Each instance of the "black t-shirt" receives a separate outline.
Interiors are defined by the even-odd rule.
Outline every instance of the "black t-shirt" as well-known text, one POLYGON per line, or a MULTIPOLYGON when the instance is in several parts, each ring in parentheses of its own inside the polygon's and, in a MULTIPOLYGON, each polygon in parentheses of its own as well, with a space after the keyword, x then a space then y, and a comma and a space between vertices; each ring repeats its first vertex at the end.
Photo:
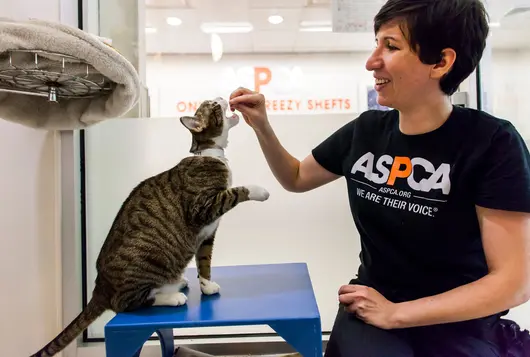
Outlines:
POLYGON ((358 281, 375 288, 393 302, 404 301, 441 293, 481 278, 488 272, 475 205, 496 209, 530 212, 530 155, 522 138, 511 123, 479 111, 455 106, 448 120, 436 130, 421 135, 404 135, 399 129, 398 111, 367 111, 338 130, 312 151, 317 162, 331 172, 344 176, 347 181, 350 206, 361 241, 361 263, 358 274, 358 281))

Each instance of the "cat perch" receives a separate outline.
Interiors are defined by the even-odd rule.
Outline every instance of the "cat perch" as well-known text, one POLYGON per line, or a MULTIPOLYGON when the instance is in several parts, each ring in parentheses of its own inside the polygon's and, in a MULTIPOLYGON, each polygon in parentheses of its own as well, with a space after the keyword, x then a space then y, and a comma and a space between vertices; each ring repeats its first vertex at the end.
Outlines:
POLYGON ((62 24, 38 20, 17 21, 8 19, 0 19, 0 118, 30 127, 55 130, 81 129, 105 120, 122 116, 132 109, 139 99, 141 87, 138 75, 133 65, 113 48, 97 37, 75 28, 62 24))

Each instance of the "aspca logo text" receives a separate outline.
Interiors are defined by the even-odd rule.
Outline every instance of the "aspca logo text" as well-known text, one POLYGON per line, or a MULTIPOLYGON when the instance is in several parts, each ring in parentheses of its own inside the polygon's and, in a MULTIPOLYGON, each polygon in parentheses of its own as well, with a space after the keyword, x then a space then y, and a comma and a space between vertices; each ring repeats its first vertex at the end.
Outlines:
POLYGON ((450 164, 443 163, 436 168, 430 161, 420 157, 410 158, 402 156, 393 157, 385 154, 378 158, 374 166, 374 154, 369 151, 356 161, 351 170, 352 175, 358 172, 364 173, 364 177, 371 182, 378 184, 385 184, 389 186, 394 186, 397 180, 405 180, 410 188, 417 191, 425 192, 429 192, 433 190, 441 190, 445 195, 449 194, 451 186, 450 179, 450 164), (414 173, 420 167, 422 168, 421 173, 427 176, 417 181, 414 176, 414 173))

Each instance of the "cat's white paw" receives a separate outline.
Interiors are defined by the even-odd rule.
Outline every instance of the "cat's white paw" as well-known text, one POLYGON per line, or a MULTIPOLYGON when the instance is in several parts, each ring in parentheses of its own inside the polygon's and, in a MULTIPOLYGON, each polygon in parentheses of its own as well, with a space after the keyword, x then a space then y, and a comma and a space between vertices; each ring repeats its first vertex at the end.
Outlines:
POLYGON ((260 201, 264 201, 268 199, 270 195, 268 191, 264 188, 259 186, 253 185, 249 185, 245 187, 249 190, 249 199, 251 200, 260 201))
POLYGON ((179 293, 172 294, 169 299, 172 304, 173 302, 173 304, 169 306, 180 306, 186 304, 187 300, 187 296, 183 293, 181 292, 177 292, 179 293))
POLYGON ((211 295, 219 293, 220 289, 220 287, 217 283, 203 278, 199 278, 200 283, 200 287, 203 294, 207 295, 211 295))
POLYGON ((160 294, 160 293, 155 295, 155 301, 153 305, 156 306, 180 306, 186 304, 187 300, 187 296, 184 293, 180 292, 176 292, 178 293, 160 294))

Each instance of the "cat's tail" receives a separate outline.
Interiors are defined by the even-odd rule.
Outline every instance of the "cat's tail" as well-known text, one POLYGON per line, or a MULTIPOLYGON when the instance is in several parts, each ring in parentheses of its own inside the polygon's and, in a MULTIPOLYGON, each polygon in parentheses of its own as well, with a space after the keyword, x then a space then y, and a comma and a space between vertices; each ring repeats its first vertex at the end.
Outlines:
POLYGON ((66 347, 93 322, 107 310, 107 307, 99 302, 91 299, 84 310, 60 333, 56 337, 40 350, 30 357, 49 357, 53 356, 61 351, 66 347))

